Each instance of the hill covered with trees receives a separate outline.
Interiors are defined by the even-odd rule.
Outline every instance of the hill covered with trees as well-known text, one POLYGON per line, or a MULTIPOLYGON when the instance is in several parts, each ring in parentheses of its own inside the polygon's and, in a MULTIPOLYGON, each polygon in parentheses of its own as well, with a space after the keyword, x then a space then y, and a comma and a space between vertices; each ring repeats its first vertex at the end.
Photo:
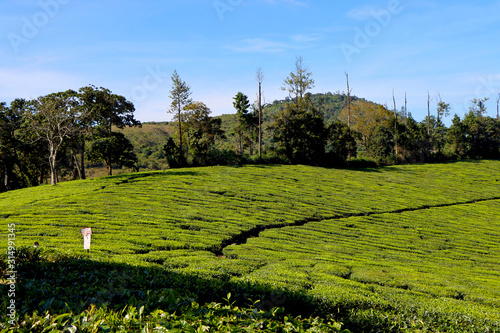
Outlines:
MULTIPOLYGON (((205 103, 191 100, 191 88, 176 72, 172 75, 171 104, 167 110, 175 116, 170 123, 151 123, 144 126, 134 118, 135 106, 124 97, 114 94, 108 89, 89 86, 78 90, 55 93, 32 100, 17 99, 8 106, 4 103, 0 103, 0 191, 33 186, 49 182, 54 185, 60 180, 83 179, 88 176, 111 175, 114 169, 139 170, 156 170, 191 166, 228 165, 254 163, 301 164, 335 167, 342 166, 384 165, 466 159, 500 159, 500 120, 497 107, 497 119, 486 116, 486 98, 472 99, 469 112, 464 118, 454 115, 450 128, 445 126, 443 119, 453 113, 449 105, 440 97, 434 107, 429 106, 427 117, 419 122, 404 108, 399 110, 374 103, 347 93, 310 94, 309 90, 315 85, 311 74, 298 57, 294 70, 284 81, 282 89, 289 94, 285 100, 264 104, 261 97, 252 105, 245 93, 237 92, 234 99, 235 114, 215 117, 205 103)), ((260 75, 259 92, 263 83, 260 75)))

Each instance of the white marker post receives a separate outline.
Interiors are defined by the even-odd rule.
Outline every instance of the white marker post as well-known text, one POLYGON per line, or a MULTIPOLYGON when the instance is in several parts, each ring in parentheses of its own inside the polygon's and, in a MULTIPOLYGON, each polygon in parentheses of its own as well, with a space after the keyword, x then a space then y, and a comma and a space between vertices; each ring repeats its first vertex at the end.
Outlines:
POLYGON ((81 233, 84 239, 84 250, 88 253, 90 249, 91 239, 92 232, 91 228, 83 228, 82 230, 81 228, 81 233))

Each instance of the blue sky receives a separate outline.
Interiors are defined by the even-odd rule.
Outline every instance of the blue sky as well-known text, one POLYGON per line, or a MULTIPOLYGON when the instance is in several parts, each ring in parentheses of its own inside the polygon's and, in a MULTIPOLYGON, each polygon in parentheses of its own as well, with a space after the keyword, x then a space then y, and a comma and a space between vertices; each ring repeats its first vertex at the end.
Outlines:
POLYGON ((390 0, 379 1, 285 0, 119 0, 1 0, 0 8, 0 101, 10 102, 15 98, 33 98, 53 92, 79 88, 91 84, 104 87, 124 96, 136 105, 136 118, 142 121, 164 121, 172 119, 166 112, 169 106, 170 77, 174 69, 191 86, 194 99, 206 103, 215 115, 234 112, 231 100, 239 90, 255 101, 257 89, 255 73, 260 66, 265 74, 263 85, 266 101, 270 102, 287 96, 279 87, 293 69, 297 57, 302 56, 315 81, 313 92, 346 91, 344 71, 349 73, 353 94, 392 107, 392 92, 394 88, 399 109, 407 92, 409 110, 417 120, 422 120, 427 112, 427 91, 433 98, 431 110, 435 111, 436 95, 452 105, 452 113, 464 116, 472 98, 489 97, 488 114, 496 116, 496 101, 500 87, 500 1, 472 1, 390 0))

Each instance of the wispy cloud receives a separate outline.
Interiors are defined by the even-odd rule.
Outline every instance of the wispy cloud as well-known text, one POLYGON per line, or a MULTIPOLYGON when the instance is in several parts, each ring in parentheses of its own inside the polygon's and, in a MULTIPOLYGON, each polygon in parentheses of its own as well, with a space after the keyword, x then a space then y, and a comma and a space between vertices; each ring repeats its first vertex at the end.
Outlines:
POLYGON ((347 13, 347 17, 351 18, 352 19, 360 21, 364 21, 368 19, 372 19, 375 12, 381 8, 371 5, 361 7, 355 8, 351 10, 347 13))
POLYGON ((228 46, 227 48, 235 52, 244 53, 274 53, 283 52, 289 50, 293 50, 306 48, 312 45, 312 43, 322 39, 323 35, 318 33, 314 33, 312 34, 298 34, 291 36, 285 38, 285 41, 275 41, 263 38, 258 38, 244 39, 240 41, 234 46, 228 46))
POLYGON ((281 42, 276 42, 268 40, 261 38, 255 38, 253 39, 246 39, 242 40, 235 46, 228 47, 233 51, 243 53, 270 53, 283 52, 291 46, 281 42))
POLYGON ((308 43, 320 40, 322 37, 322 35, 318 33, 313 33, 315 34, 298 34, 292 37, 292 40, 296 41, 294 42, 304 43, 308 43))

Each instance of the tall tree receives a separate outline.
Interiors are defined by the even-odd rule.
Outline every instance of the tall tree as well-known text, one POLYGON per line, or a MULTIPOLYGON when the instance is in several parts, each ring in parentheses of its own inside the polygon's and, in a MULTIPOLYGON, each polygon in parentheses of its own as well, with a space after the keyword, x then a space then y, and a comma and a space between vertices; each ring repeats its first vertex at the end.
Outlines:
POLYGON ((247 133, 251 124, 251 121, 249 112, 250 104, 248 98, 245 94, 240 92, 232 99, 234 100, 233 105, 237 112, 237 124, 233 132, 237 135, 238 141, 238 153, 243 156, 244 148, 244 143, 246 140, 247 133))
POLYGON ((500 121, 500 112, 499 108, 500 104, 500 91, 497 98, 497 115, 496 120, 499 121, 500 121))
POLYGON ((398 158, 398 118, 394 91, 393 89, 393 94, 394 112, 394 148, 396 159, 398 158))
POLYGON ((11 117, 10 107, 9 109, 3 101, 0 104, 0 192, 14 188, 12 185, 14 174, 14 167, 17 160, 15 152, 17 144, 16 144, 14 132, 16 128, 11 117))
POLYGON ((262 163, 262 114, 263 110, 262 103, 262 86, 264 75, 260 67, 257 71, 257 73, 256 77, 258 84, 258 148, 259 160, 259 164, 262 163))
POLYGON ((30 129, 25 126, 25 119, 24 114, 31 102, 20 99, 15 99, 8 108, 5 103, 0 103, 0 192, 7 190, 12 190, 29 186, 38 185, 40 180, 37 173, 42 170, 46 163, 46 151, 45 144, 40 141, 32 142, 36 140, 31 137, 30 129))
MULTIPOLYGON (((351 91, 349 83, 349 77, 347 72, 345 72, 346 79, 347 83, 347 119, 348 135, 351 136, 351 132, 350 134, 351 128, 351 91)), ((348 153, 348 160, 350 163, 351 159, 351 148, 350 145, 347 149, 348 153)))
POLYGON ((56 93, 41 97, 34 101, 34 109, 26 116, 30 117, 30 125, 37 138, 47 143, 49 152, 49 163, 51 179, 51 185, 56 185, 58 181, 57 178, 57 154, 64 140, 78 133, 81 129, 77 122, 77 110, 78 104, 76 92, 70 90, 65 92, 56 93))
MULTIPOLYGON (((363 145, 369 155, 371 156, 370 148, 371 146, 370 142, 372 139, 375 129, 379 126, 384 126, 389 129, 394 125, 391 122, 391 113, 385 106, 361 100, 357 100, 351 104, 351 127, 353 131, 359 133, 363 145)), ((344 109, 338 118, 346 123, 347 115, 347 109, 344 109)))
POLYGON ((15 99, 10 105, 8 118, 11 132, 9 140, 14 140, 15 152, 12 156, 16 162, 19 169, 19 176, 16 188, 41 185, 48 176, 48 159, 47 161, 48 151, 47 145, 43 140, 39 140, 34 132, 30 123, 31 117, 27 116, 34 113, 34 101, 22 99, 15 99))
POLYGON ((471 102, 472 102, 472 106, 469 107, 469 111, 475 116, 478 116, 480 120, 483 118, 487 111, 486 102, 490 99, 488 98, 478 99, 474 98, 471 102))
POLYGON ((163 150, 166 159, 169 166, 169 168, 178 168, 182 166, 178 159, 178 148, 172 137, 169 137, 166 144, 164 145, 163 150))
POLYGON ((298 57, 296 61, 295 68, 295 72, 291 72, 289 77, 284 80, 284 85, 281 89, 288 92, 290 97, 295 96, 294 100, 298 104, 308 90, 314 87, 314 80, 310 77, 312 77, 312 73, 308 71, 307 67, 304 66, 302 57, 298 57))
POLYGON ((452 120, 452 124, 449 129, 447 135, 447 142, 449 146, 450 151, 458 158, 465 157, 469 151, 468 146, 466 128, 459 116, 455 114, 452 120))
POLYGON ((128 126, 140 126, 141 122, 134 118, 135 106, 123 96, 114 94, 108 89, 102 87, 98 88, 94 86, 90 85, 79 90, 79 96, 81 111, 81 121, 91 132, 98 128, 105 135, 110 136, 112 131, 113 126, 122 129, 128 126))
POLYGON ((132 169, 136 170, 138 169, 137 165, 138 159, 134 151, 134 148, 131 142, 127 139, 123 133, 113 132, 108 136, 103 136, 98 138, 92 142, 88 155, 89 160, 96 162, 103 162, 106 167, 108 176, 112 176, 113 165, 125 166, 132 169))
POLYGON ((434 147, 437 151, 437 156, 441 159, 442 151, 446 143, 446 139, 447 129, 442 120, 444 117, 448 117, 450 113, 450 108, 451 110, 450 104, 446 103, 442 100, 440 95, 438 95, 437 111, 437 115, 436 122, 432 135, 432 142, 434 147))
POLYGON ((179 158, 178 160, 182 163, 185 159, 183 151, 183 141, 182 124, 184 120, 183 115, 184 108, 192 103, 191 97, 191 89, 189 85, 184 81, 183 81, 175 70, 171 78, 172 82, 172 87, 170 91, 171 104, 169 112, 175 114, 178 124, 179 148, 179 158))
MULTIPOLYGON (((141 126, 141 122, 134 118, 135 107, 132 102, 128 101, 125 97, 113 93, 108 89, 102 87, 98 88, 96 86, 91 85, 79 89, 80 115, 79 123, 83 130, 80 139, 80 144, 76 143, 75 145, 80 151, 80 164, 75 156, 76 165, 80 170, 80 177, 85 178, 84 160, 86 139, 96 140, 102 144, 107 137, 109 142, 117 142, 116 136, 112 131, 113 126, 122 129, 128 126, 130 127, 141 126)), ((114 145, 115 149, 119 147, 125 149, 128 145, 114 145)))
POLYGON ((481 137, 483 134, 483 122, 484 116, 487 111, 486 102, 490 98, 477 99, 475 98, 471 100, 472 104, 469 108, 469 114, 465 117, 464 121, 468 126, 471 132, 472 145, 472 149, 473 153, 471 155, 478 158, 481 147, 481 137))
POLYGON ((408 160, 412 162, 425 162, 427 155, 428 140, 427 135, 426 128, 413 119, 413 118, 409 112, 404 124, 400 123, 399 127, 400 135, 398 138, 398 143, 403 151, 403 156, 408 160))
POLYGON ((327 137, 327 132, 322 115, 314 106, 307 94, 306 97, 298 100, 298 103, 288 103, 285 108, 279 111, 275 118, 275 122, 273 126, 274 134, 274 139, 278 144, 287 158, 292 163, 299 163, 316 165, 320 164, 324 156, 327 137))
POLYGON ((407 92, 405 92, 405 102, 404 111, 402 115, 403 121, 407 122, 405 121, 408 119, 409 115, 407 105, 408 104, 407 97, 407 92))
POLYGON ((450 114, 450 104, 446 103, 442 100, 440 94, 439 96, 437 106, 437 120, 438 122, 443 119, 441 118, 448 117, 450 114))
POLYGON ((430 109, 430 103, 431 101, 430 92, 428 91, 427 105, 428 107, 427 125, 427 133, 430 138, 431 133, 430 132, 430 116, 431 118, 430 109))
POLYGON ((210 153, 217 139, 221 138, 225 138, 224 132, 221 128, 221 119, 210 117, 211 111, 203 102, 193 102, 185 108, 187 115, 186 124, 186 129, 189 147, 193 157, 193 164, 202 166, 210 164, 210 153))
POLYGON ((374 130, 367 150, 369 150, 371 157, 376 160, 380 163, 386 163, 394 154, 394 134, 391 129, 385 126, 379 125, 374 130))
POLYGON ((279 143, 287 158, 293 163, 319 164, 321 159, 324 155, 327 135, 323 117, 320 111, 314 106, 310 94, 306 91, 314 87, 314 81, 312 78, 312 73, 304 66, 302 57, 298 57, 295 66, 295 72, 291 72, 289 77, 284 80, 284 85, 281 90, 288 92, 291 99, 294 95, 293 102, 287 103, 286 107, 275 116, 274 133, 274 140, 279 143))
POLYGON ((328 140, 330 144, 331 152, 329 153, 333 154, 332 162, 344 162, 351 157, 351 151, 356 151, 356 139, 351 130, 346 124, 338 120, 330 125, 327 130, 328 136, 328 140))

